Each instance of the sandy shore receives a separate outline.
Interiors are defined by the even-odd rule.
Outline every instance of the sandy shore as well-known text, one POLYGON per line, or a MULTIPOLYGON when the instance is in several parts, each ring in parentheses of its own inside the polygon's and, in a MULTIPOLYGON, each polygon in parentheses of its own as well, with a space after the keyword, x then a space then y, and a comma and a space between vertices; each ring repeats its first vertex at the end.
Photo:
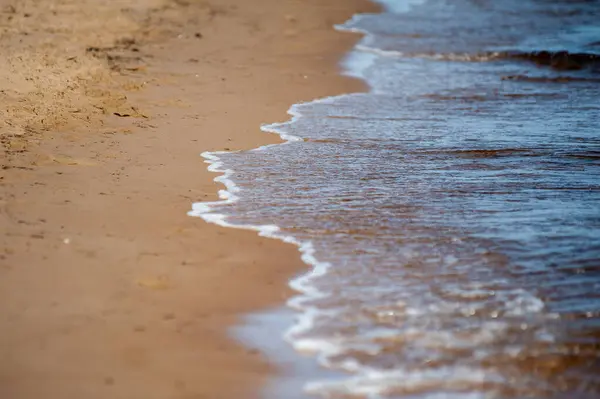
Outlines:
POLYGON ((261 123, 285 120, 287 108, 294 102, 361 89, 362 83, 337 76, 337 60, 358 38, 332 30, 332 25, 373 7, 364 0, 263 0, 257 3, 241 0, 19 0, 0 0, 0 143, 0 397, 14 399, 127 398, 256 398, 261 383, 276 372, 259 353, 247 350, 226 337, 226 330, 240 314, 283 302, 290 294, 287 279, 304 268, 294 247, 257 237, 255 233, 215 227, 185 215, 195 200, 214 200, 217 187, 198 154, 206 150, 251 148, 278 140, 258 130, 261 123))

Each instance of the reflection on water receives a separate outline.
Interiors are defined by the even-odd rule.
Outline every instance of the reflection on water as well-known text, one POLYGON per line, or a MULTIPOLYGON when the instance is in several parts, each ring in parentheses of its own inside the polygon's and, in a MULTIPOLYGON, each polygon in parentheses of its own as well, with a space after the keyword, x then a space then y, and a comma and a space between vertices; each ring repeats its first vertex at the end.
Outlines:
POLYGON ((302 280, 311 290, 292 304, 300 311, 301 321, 288 336, 297 349, 316 353, 322 366, 347 372, 347 379, 309 382, 307 391, 329 397, 508 397, 600 397, 600 48, 600 32, 594 28, 600 18, 599 1, 433 0, 412 6, 408 13, 360 16, 345 25, 369 33, 353 56, 361 74, 373 88, 369 93, 349 95, 295 106, 301 117, 273 128, 305 139, 261 150, 219 155, 241 189, 239 202, 218 207, 217 212, 229 215, 229 222, 244 224, 275 224, 300 242, 312 242, 316 257, 328 271, 302 280))

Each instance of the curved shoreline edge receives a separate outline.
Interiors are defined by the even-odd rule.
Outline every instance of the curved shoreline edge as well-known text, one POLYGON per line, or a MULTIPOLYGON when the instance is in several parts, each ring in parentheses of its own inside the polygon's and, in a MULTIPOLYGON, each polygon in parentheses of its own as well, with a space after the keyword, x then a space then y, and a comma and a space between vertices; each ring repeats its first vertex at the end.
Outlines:
MULTIPOLYGON (((322 341, 316 342, 309 340, 295 340, 293 336, 311 328, 318 313, 317 309, 303 304, 307 302, 328 295, 311 285, 311 281, 326 274, 331 266, 329 262, 322 262, 317 259, 312 241, 301 241, 290 235, 285 235, 277 225, 270 224, 262 225, 229 223, 227 215, 218 212, 219 207, 237 203, 241 190, 233 180, 235 170, 226 168, 219 155, 239 153, 240 149, 235 151, 206 151, 200 154, 207 166, 207 171, 218 174, 213 181, 225 187, 218 190, 219 201, 194 202, 188 216, 201 218, 205 221, 222 227, 254 231, 260 236, 277 240, 296 246, 302 261, 310 268, 287 283, 297 293, 286 301, 287 306, 301 313, 295 315, 295 322, 286 329, 282 338, 286 341, 298 352, 320 355, 335 350, 334 345, 328 348, 328 344, 322 341)), ((260 146, 246 151, 265 151, 272 147, 303 141, 301 137, 286 133, 282 127, 296 122, 304 116, 299 108, 307 104, 330 103, 339 98, 350 96, 371 90, 361 72, 371 65, 373 54, 363 52, 359 55, 361 41, 369 32, 350 28, 344 28, 344 24, 362 14, 353 14, 351 19, 341 24, 334 24, 331 28, 341 32, 361 35, 351 50, 339 60, 340 75, 360 79, 365 85, 365 90, 318 98, 310 101, 295 103, 286 112, 292 117, 286 121, 261 125, 261 131, 279 136, 282 142, 260 146)), ((311 391, 311 384, 320 384, 308 381, 305 390, 311 391)))

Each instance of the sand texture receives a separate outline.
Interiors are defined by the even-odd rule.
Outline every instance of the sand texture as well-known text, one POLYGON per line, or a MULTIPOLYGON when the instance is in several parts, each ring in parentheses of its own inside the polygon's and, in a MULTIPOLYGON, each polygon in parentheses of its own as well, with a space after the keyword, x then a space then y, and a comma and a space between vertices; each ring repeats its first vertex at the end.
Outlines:
POLYGON ((242 313, 280 304, 291 295, 286 279, 304 269, 295 247, 258 237, 253 232, 220 228, 185 215, 195 200, 215 200, 218 187, 199 154, 205 150, 247 149, 279 140, 258 130, 261 123, 287 120, 285 112, 294 102, 360 89, 362 83, 338 76, 337 63, 358 37, 334 31, 331 26, 373 6, 361 0, 212 0, 0 0, 0 399, 91 399, 256 398, 262 383, 276 372, 259 353, 244 348, 227 338, 226 331, 242 313))

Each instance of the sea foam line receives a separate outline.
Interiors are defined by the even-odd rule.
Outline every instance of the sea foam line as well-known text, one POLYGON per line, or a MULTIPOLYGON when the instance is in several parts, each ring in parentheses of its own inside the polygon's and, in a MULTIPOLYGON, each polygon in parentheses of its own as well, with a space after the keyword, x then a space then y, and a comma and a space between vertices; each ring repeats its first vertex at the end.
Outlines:
MULTIPOLYGON (((216 212, 219 207, 234 204, 240 200, 239 194, 242 190, 232 179, 235 171, 225 167, 219 155, 233 153, 238 151, 208 151, 201 154, 208 166, 208 171, 220 174, 214 178, 215 182, 222 184, 225 188, 218 191, 219 200, 210 202, 197 202, 192 204, 192 210, 188 212, 188 216, 199 217, 210 223, 225 227, 257 231, 259 236, 277 239, 296 246, 301 254, 301 260, 312 268, 302 275, 293 279, 289 282, 290 287, 300 294, 287 300, 288 306, 301 312, 296 316, 296 323, 287 330, 283 337, 298 351, 305 352, 330 353, 336 351, 335 347, 323 340, 316 341, 305 339, 297 339, 296 336, 310 330, 314 325, 314 320, 323 313, 316 307, 306 305, 306 302, 329 296, 315 287, 312 281, 326 274, 331 265, 330 263, 319 261, 315 255, 315 249, 311 240, 303 241, 282 232, 279 226, 271 224, 260 225, 244 224, 238 224, 230 222, 227 215, 216 212)), ((262 146, 249 151, 263 151, 273 146, 284 145, 304 140, 300 137, 288 134, 284 131, 283 127, 294 123, 303 116, 299 110, 300 105, 323 103, 329 103, 347 95, 327 97, 306 103, 294 104, 287 112, 293 117, 287 122, 270 124, 261 126, 261 131, 278 134, 284 142, 262 146)))

